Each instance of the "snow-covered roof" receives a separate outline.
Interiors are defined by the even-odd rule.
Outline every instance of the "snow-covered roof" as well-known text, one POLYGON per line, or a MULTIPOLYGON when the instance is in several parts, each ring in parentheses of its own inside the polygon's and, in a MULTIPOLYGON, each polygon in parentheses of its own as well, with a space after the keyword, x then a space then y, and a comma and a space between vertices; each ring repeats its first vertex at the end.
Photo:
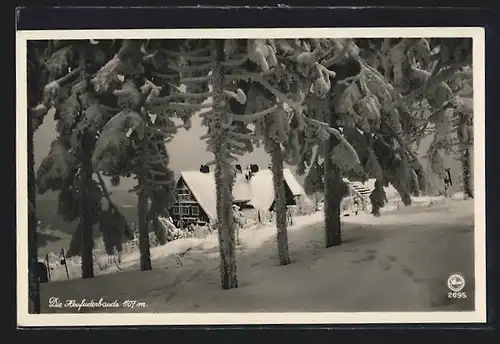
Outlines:
MULTIPOLYGON (((387 198, 390 199, 399 197, 399 194, 392 184, 390 184, 387 187, 383 187, 387 198)), ((376 179, 372 178, 374 179, 369 179, 362 185, 366 186, 371 192, 375 189, 375 185, 376 179)))
MULTIPOLYGON (((343 178, 344 182, 348 183, 349 187, 353 189, 356 192, 360 190, 358 189, 365 188, 369 191, 368 195, 375 189, 375 185, 376 179, 374 178, 368 179, 368 180, 364 182, 356 181, 349 181, 347 178, 343 178)), ((383 187, 387 198, 390 199, 399 197, 399 194, 395 188, 390 183, 387 187, 383 187)))
MULTIPOLYGON (((237 173, 235 183, 233 187, 233 197, 235 202, 247 202, 257 209, 268 210, 274 201, 274 190, 272 176, 272 171, 268 169, 264 169, 254 173, 250 181, 247 181, 244 173, 237 173)), ((204 173, 197 171, 185 171, 181 173, 181 177, 191 191, 193 196, 210 219, 216 218, 216 190, 214 172, 204 173)), ((305 194, 303 189, 289 169, 284 169, 283 172, 285 180, 293 195, 297 196, 305 194)))

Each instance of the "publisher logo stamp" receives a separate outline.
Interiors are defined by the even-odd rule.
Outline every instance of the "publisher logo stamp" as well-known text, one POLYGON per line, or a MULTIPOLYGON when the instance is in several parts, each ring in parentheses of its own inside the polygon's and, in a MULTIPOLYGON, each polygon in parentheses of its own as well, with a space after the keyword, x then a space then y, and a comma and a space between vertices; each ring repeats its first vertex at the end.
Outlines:
POLYGON ((447 281, 447 285, 449 289, 453 292, 460 292, 465 286, 465 281, 464 277, 459 274, 452 274, 448 279, 447 281))
POLYGON ((465 285, 465 280, 463 276, 459 274, 453 274, 448 278, 447 282, 447 286, 450 291, 448 293, 448 298, 451 299, 465 299, 468 297, 467 296, 466 292, 462 291, 464 289, 465 285))

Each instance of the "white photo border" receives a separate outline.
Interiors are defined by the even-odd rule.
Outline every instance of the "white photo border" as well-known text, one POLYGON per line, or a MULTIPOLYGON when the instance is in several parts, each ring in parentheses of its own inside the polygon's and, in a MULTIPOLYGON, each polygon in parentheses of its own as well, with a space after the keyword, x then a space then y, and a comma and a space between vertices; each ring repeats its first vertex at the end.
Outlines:
POLYGON ((49 30, 17 31, 16 36, 16 116, 17 210, 17 316, 18 326, 125 326, 150 325, 200 325, 305 324, 345 324, 450 323, 486 323, 486 232, 485 209, 485 30, 481 27, 386 27, 384 28, 331 28, 195 29, 148 29, 118 30, 49 30), (474 201, 475 225, 474 229, 475 241, 474 245, 475 259, 475 312, 373 312, 243 313, 168 313, 150 314, 146 313, 100 314, 28 314, 28 259, 27 230, 28 226, 27 155, 27 41, 32 40, 62 39, 67 39, 167 39, 198 38, 202 39, 227 38, 346 38, 423 37, 446 37, 473 38, 473 44, 474 176, 475 196, 474 201))

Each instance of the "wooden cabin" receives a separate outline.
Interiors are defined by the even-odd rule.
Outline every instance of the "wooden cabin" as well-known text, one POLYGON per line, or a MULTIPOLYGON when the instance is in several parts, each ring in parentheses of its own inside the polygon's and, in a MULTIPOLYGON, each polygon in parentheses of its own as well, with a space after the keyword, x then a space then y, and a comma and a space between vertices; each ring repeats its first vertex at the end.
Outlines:
MULTIPOLYGON (((190 224, 202 224, 207 223, 216 218, 216 191, 214 173, 209 170, 208 166, 202 165, 199 171, 183 171, 176 185, 176 192, 177 200, 170 211, 174 224, 178 227, 184 227, 190 224)), ((243 209, 250 208, 266 211, 273 210, 275 201, 272 174, 270 169, 260 170, 255 164, 243 169, 237 164, 236 169, 235 183, 233 187, 233 203, 243 209)), ((297 198, 305 194, 302 188, 289 169, 284 169, 283 173, 285 181, 286 205, 297 205, 297 198)))

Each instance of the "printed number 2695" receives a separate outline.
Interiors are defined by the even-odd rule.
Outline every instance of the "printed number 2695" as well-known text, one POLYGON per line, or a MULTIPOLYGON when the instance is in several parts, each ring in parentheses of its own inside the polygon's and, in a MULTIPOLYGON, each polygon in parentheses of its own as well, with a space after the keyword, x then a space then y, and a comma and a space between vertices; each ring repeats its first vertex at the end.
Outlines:
POLYGON ((464 292, 448 292, 448 298, 451 299, 463 299, 467 298, 467 294, 464 292))

